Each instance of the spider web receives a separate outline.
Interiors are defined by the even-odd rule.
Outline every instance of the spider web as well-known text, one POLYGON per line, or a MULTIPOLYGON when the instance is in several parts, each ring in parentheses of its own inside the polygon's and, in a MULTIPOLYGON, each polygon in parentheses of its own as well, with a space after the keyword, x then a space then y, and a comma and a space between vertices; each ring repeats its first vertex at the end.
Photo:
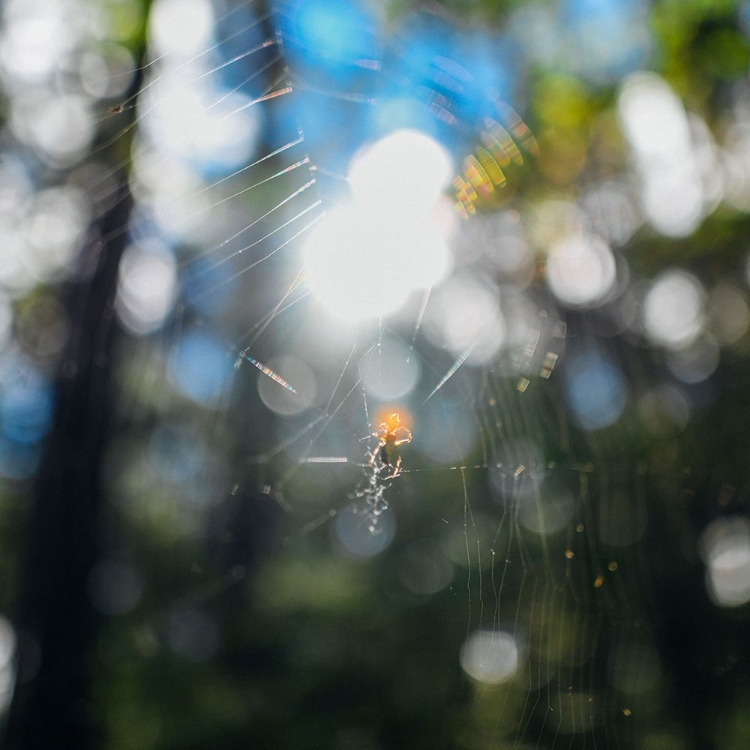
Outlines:
MULTIPOLYGON (((316 337, 308 320, 315 315, 315 301, 305 288, 297 247, 323 211, 340 200, 341 155, 331 163, 315 160, 318 144, 305 137, 306 122, 297 137, 271 147, 283 166, 252 185, 278 180, 283 200, 254 210, 273 228, 257 230, 261 238, 234 250, 235 233, 207 256, 206 275, 239 261, 209 294, 216 294, 242 274, 251 289, 262 273, 279 292, 257 312, 245 311, 252 324, 232 348, 265 364, 266 371, 242 370, 237 377, 256 381, 273 406, 296 398, 279 380, 305 392, 291 372, 300 360, 315 374, 317 399, 301 413, 272 421, 248 441, 261 444, 247 462, 251 475, 293 518, 292 537, 322 534, 346 557, 364 558, 387 553, 403 524, 407 538, 437 539, 443 555, 457 572, 440 580, 465 601, 465 639, 456 656, 477 686, 464 739, 470 745, 622 747, 632 745, 632 713, 643 709, 653 657, 638 598, 638 558, 629 548, 600 549, 597 527, 607 515, 606 497, 624 495, 637 506, 644 502, 638 487, 628 487, 630 472, 610 477, 606 452, 573 449, 553 371, 567 344, 567 326, 549 297, 526 294, 510 273, 505 281, 508 317, 516 323, 502 354, 481 368, 466 364, 471 346, 456 356, 442 350, 422 332, 430 323, 430 296, 415 294, 397 318, 329 329, 316 337), (379 459, 378 423, 391 408, 407 412, 414 440, 400 448, 403 466, 397 478, 379 459), (421 372, 408 397, 390 400, 371 395, 388 372, 413 360, 421 372), (384 351, 395 348, 400 355, 385 357, 384 351)), ((455 240, 456 249, 468 241, 479 257, 457 255, 456 266, 463 274, 482 273, 485 252, 477 222, 455 240)), ((290 77, 271 82, 275 91, 298 88, 317 97, 341 99, 343 92, 290 77)), ((367 93, 345 94, 359 108, 372 106, 367 93)), ((266 86, 253 101, 267 95, 266 86)), ((619 505, 610 515, 619 518, 619 505)))
MULTIPOLYGON (((567 326, 550 298, 504 279, 509 318, 524 305, 503 352, 488 365, 472 366, 470 347, 456 356, 442 350, 423 333, 430 324, 430 296, 415 294, 397 317, 349 326, 315 321, 315 299, 305 285, 301 245, 329 207, 344 199, 340 177, 344 156, 318 160, 321 143, 307 136, 307 121, 300 115, 295 131, 271 130, 267 155, 195 191, 208 212, 227 210, 226 226, 239 219, 239 227, 181 263, 187 282, 184 306, 178 316, 180 338, 193 326, 216 326, 238 360, 233 409, 243 409, 256 385, 262 396, 248 424, 247 476, 231 490, 240 494, 246 481, 260 486, 292 517, 292 539, 322 534, 345 557, 367 559, 387 552, 404 526, 403 553, 412 541, 437 540, 442 562, 428 556, 420 564, 444 572, 434 587, 450 587, 463 602, 465 637, 455 656, 476 687, 464 733, 468 746, 621 747, 633 745, 632 714, 644 710, 653 658, 639 603, 638 558, 631 548, 600 549, 598 527, 607 516, 607 499, 626 494, 629 503, 643 504, 642 490, 628 485, 632 473, 611 474, 608 450, 573 445, 553 370, 567 343, 567 326), (385 408, 407 412, 414 440, 399 449, 403 464, 397 478, 380 459, 377 429, 385 408), (419 369, 417 382, 406 398, 386 399, 373 394, 394 369, 411 362, 419 369), (237 302, 216 318, 201 305, 227 294, 237 302), (315 396, 306 408, 296 409, 295 398, 307 396, 305 381, 312 374, 315 396)), ((248 102, 229 113, 233 116, 249 107, 296 107, 295 96, 343 99, 352 108, 373 107, 368 93, 341 91, 325 81, 309 84, 284 69, 274 74, 283 55, 284 36, 262 37, 247 50, 186 81, 185 87, 248 59, 251 74, 238 85, 253 91, 248 102)), ((467 241, 479 258, 457 254, 456 267, 465 275, 482 272, 485 253, 476 225, 460 228, 455 248, 467 241)), ((273 17, 257 19, 248 31, 273 29, 273 17)), ((150 116, 141 90, 137 123, 150 116)), ((417 568, 411 588, 426 587, 417 568)))

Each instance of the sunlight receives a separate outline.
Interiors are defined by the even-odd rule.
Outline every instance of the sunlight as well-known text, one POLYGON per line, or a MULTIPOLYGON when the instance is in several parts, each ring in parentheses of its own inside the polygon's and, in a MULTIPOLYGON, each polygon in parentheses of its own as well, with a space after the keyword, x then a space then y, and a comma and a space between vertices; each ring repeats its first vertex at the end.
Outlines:
POLYGON ((404 304, 412 290, 431 288, 444 279, 452 266, 447 240, 452 226, 452 215, 441 202, 441 194, 451 175, 450 159, 438 143, 416 131, 404 130, 395 132, 355 155, 350 168, 349 180, 354 198, 352 207, 329 213, 308 238, 305 254, 308 282, 323 306, 334 315, 352 321, 386 316, 394 313, 404 304))
POLYGON ((430 212, 441 194, 450 181, 453 173, 452 158, 436 140, 414 129, 404 129, 396 131, 364 148, 353 157, 348 176, 351 189, 358 204, 385 217, 392 217, 395 211, 401 220, 401 213, 430 212))

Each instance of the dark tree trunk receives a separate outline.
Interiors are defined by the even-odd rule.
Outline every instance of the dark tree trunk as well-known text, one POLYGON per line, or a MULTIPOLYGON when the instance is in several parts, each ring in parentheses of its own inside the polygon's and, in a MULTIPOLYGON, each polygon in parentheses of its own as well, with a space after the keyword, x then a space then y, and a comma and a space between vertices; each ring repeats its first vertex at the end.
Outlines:
POLYGON ((119 263, 123 252, 132 202, 124 178, 118 201, 105 214, 99 227, 92 228, 92 240, 84 251, 81 279, 70 284, 68 308, 73 331, 58 383, 55 419, 37 479, 33 506, 28 523, 25 564, 22 570, 17 625, 19 636, 19 680, 10 710, 6 746, 13 748, 74 748, 84 750, 97 746, 97 722, 90 701, 91 670, 97 633, 97 615, 87 595, 87 582, 98 555, 100 521, 104 505, 102 466, 107 450, 115 400, 112 379, 114 350, 119 330, 113 315, 119 263))

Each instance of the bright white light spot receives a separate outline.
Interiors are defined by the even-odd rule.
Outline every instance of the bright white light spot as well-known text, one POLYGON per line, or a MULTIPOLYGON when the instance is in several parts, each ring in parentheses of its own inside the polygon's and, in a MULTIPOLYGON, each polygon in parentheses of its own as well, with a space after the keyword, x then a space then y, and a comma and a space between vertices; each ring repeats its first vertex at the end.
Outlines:
POLYGON ((0 266, 0 282, 7 290, 21 293, 31 288, 37 284, 38 280, 27 267, 28 247, 24 237, 22 228, 17 226, 12 227, 0 224, 3 238, 3 257, 0 266))
POLYGON ((663 273, 655 280, 644 301, 643 310, 643 320, 647 336, 654 342, 669 348, 679 349, 694 341, 702 331, 704 324, 704 295, 703 288, 698 280, 689 273, 679 270, 671 270, 663 273))
POLYGON ((348 178, 356 202, 387 218, 405 212, 409 214, 429 212, 433 205, 449 182, 453 173, 452 159, 446 150, 436 141, 425 134, 415 130, 406 129, 396 131, 358 152, 354 157, 350 166, 348 178))
POLYGON ((83 54, 80 59, 79 70, 82 85, 86 92, 97 98, 107 97, 111 98, 122 96, 130 87, 135 74, 136 66, 134 58, 125 46, 111 44, 99 51, 90 51, 83 54))
MULTIPOLYGON (((348 357, 352 345, 351 330, 346 326, 339 325, 322 307, 318 308, 313 307, 300 323, 294 334, 290 347, 304 357, 306 361, 326 367, 332 362, 336 362, 341 356, 348 357)), ((377 321, 373 321, 369 324, 361 324, 365 332, 373 336, 378 336, 379 327, 377 321)))
POLYGON ((81 10, 62 0, 51 2, 44 0, 11 0, 3 4, 3 30, 0 42, 0 61, 11 76, 28 84, 37 84, 52 77, 56 67, 79 41, 80 28, 76 28, 76 15, 81 16, 81 10))
POLYGON ((26 221, 26 237, 30 250, 27 254, 25 260, 29 268, 38 278, 49 279, 64 275, 71 267, 89 220, 89 208, 84 194, 76 188, 65 186, 44 189, 36 196, 26 221))
MULTIPOLYGON (((221 173, 235 169, 245 163, 255 149, 260 132, 260 110, 253 108, 239 109, 250 101, 245 97, 235 93, 228 94, 209 85, 207 78, 197 82, 186 81, 184 86, 176 86, 174 76, 158 80, 145 91, 141 99, 140 107, 144 114, 141 124, 157 146, 200 168, 221 173), (221 106, 213 106, 219 100, 221 106)), ((184 69, 179 72, 184 76, 188 71, 184 69)))
POLYGON ((498 291, 473 279, 464 277, 452 279, 433 295, 425 317, 425 332, 434 343, 449 350, 457 358, 472 349, 465 363, 472 365, 480 365, 489 362, 499 351, 505 342, 506 334, 505 321, 500 308, 498 291))
MULTIPOLYGON (((279 356, 271 359, 265 364, 291 385, 298 393, 293 393, 265 374, 258 372, 258 392, 263 403, 272 411, 280 415, 289 416, 297 414, 311 407, 317 392, 316 378, 312 370, 304 361, 292 356, 279 356)), ((250 367, 249 363, 245 363, 245 367, 250 367)))
POLYGON ((750 601, 750 521, 744 517, 736 516, 725 516, 717 519, 710 523, 701 535, 700 546, 702 556, 707 566, 706 577, 706 588, 715 604, 725 607, 738 607, 750 601))
MULTIPOLYGON (((134 177, 131 181, 131 191, 140 200, 146 200, 153 195, 163 195, 169 203, 181 203, 188 200, 188 196, 200 190, 202 186, 201 180, 194 170, 187 166, 176 154, 162 150, 147 149, 142 143, 139 148, 134 148, 133 161, 133 169, 134 177)), ((196 208, 200 210, 206 204, 201 204, 196 208)), ((194 203, 190 209, 196 211, 194 203)))
POLYGON ((30 143, 37 148, 46 162, 55 167, 67 167, 77 162, 88 150, 94 135, 94 122, 88 99, 76 93, 50 96, 34 102, 21 101, 14 109, 11 121, 14 132, 20 140, 30 143))
POLYGON ((618 101, 618 111, 625 136, 630 143, 642 184, 641 194, 644 213, 654 229, 668 236, 685 236, 693 231, 704 216, 706 197, 702 181, 701 166, 697 160, 688 120, 683 105, 675 93, 663 79, 653 73, 637 73, 625 80, 618 101))
POLYGON ((149 28, 154 55, 175 54, 182 57, 187 57, 204 49, 210 45, 211 34, 213 26, 213 14, 210 2, 206 0, 156 0, 152 6, 149 22, 149 28))
POLYGON ((667 236, 683 237, 693 233, 703 216, 703 196, 699 183, 695 183, 695 175, 687 174, 685 169, 681 169, 675 174, 654 171, 654 176, 643 185, 642 196, 646 217, 655 230, 667 236))
POLYGON ((136 334, 146 334, 159 329, 172 308, 174 302, 176 289, 176 266, 174 258, 170 252, 156 241, 129 246, 124 253, 120 264, 116 303, 116 309, 119 317, 123 324, 136 334))
POLYGON ((666 149, 683 148, 689 143, 689 132, 688 123, 682 103, 666 81, 655 74, 639 72, 628 77, 623 85, 618 101, 618 110, 625 133, 639 157, 663 158, 666 149))
POLYGON ((451 257, 446 238, 452 227, 453 215, 441 200, 441 192, 451 176, 451 160, 436 141, 417 131, 401 129, 360 151, 351 162, 349 177, 354 200, 352 208, 331 213, 312 231, 306 243, 305 258, 309 284, 325 308, 336 316, 353 321, 390 315, 402 307, 413 290, 433 287, 450 272, 451 257))
POLYGON ((365 389, 372 396, 384 401, 402 398, 411 392, 417 383, 421 370, 418 359, 408 348, 396 340, 387 339, 378 347, 373 347, 360 364, 360 371, 365 389))
POLYGON ((136 147, 134 151, 131 179, 131 190, 140 203, 148 207, 160 230, 178 242, 182 240, 193 242, 198 238, 203 241, 208 224, 223 224, 217 213, 223 212, 225 204, 217 206, 210 214, 211 222, 205 220, 210 216, 206 209, 210 205, 209 192, 200 192, 203 184, 196 172, 178 155, 159 149, 136 147))
MULTIPOLYGON (((108 71, 105 57, 98 52, 89 51, 80 56, 78 71, 80 77, 81 85, 86 92, 96 98, 101 98, 106 95, 108 84, 107 85, 108 71)), ((126 88, 132 78, 132 74, 125 77, 126 88)))
POLYGON ((562 302, 581 307, 588 307, 604 300, 614 287, 616 278, 615 260, 609 247, 599 238, 592 235, 568 237, 551 247, 547 264, 547 282, 553 292, 562 302))
POLYGON ((499 684, 512 678, 517 670, 519 658, 518 646, 510 633, 503 631, 490 631, 480 630, 471 634, 464 643, 461 650, 460 659, 461 665, 465 672, 474 680, 489 684, 499 684))
POLYGON ((450 255, 446 241, 434 228, 425 223, 413 222, 384 222, 381 216, 378 220, 365 210, 340 210, 329 214, 311 232, 305 247, 305 261, 309 285, 325 308, 334 315, 351 321, 386 316, 396 312, 406 301, 411 290, 431 287, 443 278, 450 266, 450 255))

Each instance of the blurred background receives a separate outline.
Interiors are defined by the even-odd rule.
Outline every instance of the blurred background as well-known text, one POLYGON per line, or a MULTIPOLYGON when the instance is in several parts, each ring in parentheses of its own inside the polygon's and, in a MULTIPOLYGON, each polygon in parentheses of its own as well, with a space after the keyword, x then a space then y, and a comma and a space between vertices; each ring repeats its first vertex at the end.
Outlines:
POLYGON ((731 0, 484 0, 441 3, 189 0, 5 0, 0 9, 0 723, 5 748, 55 746, 106 750, 260 747, 359 750, 466 748, 746 748, 750 739, 750 538, 747 413, 749 404, 750 4, 731 0))

